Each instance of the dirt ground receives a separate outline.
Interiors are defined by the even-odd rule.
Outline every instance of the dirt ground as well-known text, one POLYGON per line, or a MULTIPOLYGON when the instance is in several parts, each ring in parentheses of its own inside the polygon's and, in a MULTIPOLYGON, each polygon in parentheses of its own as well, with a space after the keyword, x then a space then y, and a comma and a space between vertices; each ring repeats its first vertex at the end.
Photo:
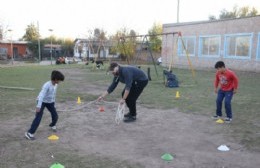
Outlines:
MULTIPOLYGON (((141 167, 150 168, 254 168, 259 167, 259 163, 260 154, 250 152, 227 135, 223 134, 224 130, 229 128, 229 124, 218 124, 209 118, 210 117, 184 113, 180 112, 176 109, 164 110, 145 107, 138 104, 138 112, 137 121, 133 123, 124 123, 116 124, 115 119, 117 108, 117 102, 106 102, 98 103, 82 101, 80 105, 75 102, 71 102, 57 103, 57 110, 59 113, 58 131, 56 134, 61 138, 57 141, 60 145, 78 152, 81 156, 94 154, 103 157, 124 160, 130 163, 141 165, 141 167), (175 157, 172 161, 165 161, 160 158, 164 153, 169 153, 175 157), (231 151, 223 152, 216 149, 223 144, 227 145, 231 151), (99 106, 104 106, 105 112, 99 112, 99 106)), ((13 148, 5 147, 1 149, 1 155, 7 154, 9 149, 13 151, 27 149, 31 142, 24 139, 22 130, 26 131, 27 127, 33 118, 33 114, 30 118, 15 118, 1 123, 1 137, 7 134, 6 132, 15 132, 14 140, 23 142, 13 148)), ((50 116, 45 114, 46 118, 44 118, 36 134, 37 139, 36 142, 45 145, 50 143, 47 139, 51 132, 45 130, 50 116)), ((100 95, 101 91, 100 88, 90 87, 85 85, 85 91, 89 90, 92 94, 100 95)), ((52 157, 57 157, 54 152, 52 157)))
POLYGON ((60 122, 60 129, 59 134, 64 144, 77 149, 80 153, 85 154, 97 153, 103 156, 123 159, 135 163, 139 163, 145 167, 150 168, 198 168, 255 168, 259 166, 259 153, 251 153, 247 151, 241 146, 228 137, 224 137, 221 133, 223 129, 228 129, 228 124, 218 124, 204 116, 180 113, 177 109, 167 110, 150 109, 138 106, 138 120, 134 123, 120 123, 118 126, 115 121, 115 113, 117 109, 117 105, 104 102, 102 105, 106 108, 104 112, 98 112, 99 105, 91 104, 82 111, 77 111, 71 116, 64 119, 60 122), (165 153, 171 153, 175 158, 169 162, 162 160, 161 157, 165 153), (227 152, 223 152, 216 149, 223 144, 227 145, 231 149, 227 152), (75 127, 70 127, 70 123, 75 127), (67 137, 70 137, 68 141, 67 137))

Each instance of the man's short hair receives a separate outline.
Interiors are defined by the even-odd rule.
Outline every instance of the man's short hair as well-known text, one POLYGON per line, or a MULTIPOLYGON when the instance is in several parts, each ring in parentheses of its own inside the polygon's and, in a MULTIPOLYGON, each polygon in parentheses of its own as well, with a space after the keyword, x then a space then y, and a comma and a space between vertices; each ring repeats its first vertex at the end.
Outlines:
POLYGON ((224 67, 225 69, 225 63, 222 61, 218 61, 217 63, 216 61, 215 68, 216 69, 224 67))
POLYGON ((109 71, 113 71, 115 67, 119 66, 118 65, 118 63, 114 62, 112 62, 109 67, 109 71))

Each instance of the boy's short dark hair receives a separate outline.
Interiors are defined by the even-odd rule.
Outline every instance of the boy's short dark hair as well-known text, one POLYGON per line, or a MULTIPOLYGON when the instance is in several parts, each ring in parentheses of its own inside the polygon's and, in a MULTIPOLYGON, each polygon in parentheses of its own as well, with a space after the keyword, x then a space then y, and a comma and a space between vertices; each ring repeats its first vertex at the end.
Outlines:
POLYGON ((225 63, 222 61, 218 61, 217 63, 216 61, 215 68, 216 69, 224 67, 225 69, 225 63))
POLYGON ((60 71, 54 70, 53 69, 51 76, 51 80, 55 80, 64 81, 65 77, 64 76, 60 71))
POLYGON ((119 66, 118 65, 118 63, 114 62, 112 62, 109 67, 109 71, 113 71, 115 67, 119 66))

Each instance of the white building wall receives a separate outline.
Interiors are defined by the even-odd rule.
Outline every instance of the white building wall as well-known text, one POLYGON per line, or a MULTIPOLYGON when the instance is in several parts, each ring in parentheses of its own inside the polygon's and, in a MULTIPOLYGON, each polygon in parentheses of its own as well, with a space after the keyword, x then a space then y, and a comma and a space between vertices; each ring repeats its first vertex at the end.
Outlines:
MULTIPOLYGON (((234 69, 245 71, 249 71, 260 72, 260 56, 257 52, 260 46, 259 44, 260 30, 260 15, 255 17, 251 17, 238 19, 231 19, 219 21, 212 21, 196 22, 173 24, 163 24, 163 33, 172 32, 181 32, 183 37, 192 36, 196 36, 195 47, 195 56, 189 56, 193 67, 199 69, 210 68, 214 68, 215 62, 221 60, 223 60, 229 68, 234 69), (225 55, 225 35, 231 35, 233 34, 252 34, 252 39, 250 49, 250 59, 228 58, 225 55), (200 44, 199 37, 206 36, 210 36, 215 35, 220 36, 220 55, 217 57, 207 57, 199 56, 200 44)), ((178 48, 176 41, 178 36, 176 33, 173 37, 172 35, 163 36, 162 47, 162 65, 167 66, 171 63, 171 59, 173 59, 173 66, 189 68, 189 64, 186 56, 179 56, 177 52, 178 48)))

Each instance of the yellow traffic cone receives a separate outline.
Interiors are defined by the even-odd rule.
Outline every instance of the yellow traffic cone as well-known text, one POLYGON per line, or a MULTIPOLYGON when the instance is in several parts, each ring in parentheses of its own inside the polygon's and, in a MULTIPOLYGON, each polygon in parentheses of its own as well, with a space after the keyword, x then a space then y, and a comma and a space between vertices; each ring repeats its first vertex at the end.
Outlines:
POLYGON ((222 119, 218 119, 216 122, 216 123, 223 124, 224 122, 222 119))
POLYGON ((59 139, 59 137, 58 136, 53 134, 54 135, 49 136, 48 138, 49 140, 53 140, 54 141, 59 139))
POLYGON ((181 97, 180 96, 179 91, 176 91, 176 97, 177 99, 181 97))
POLYGON ((81 104, 81 100, 80 97, 78 97, 77 102, 79 104, 81 104))

